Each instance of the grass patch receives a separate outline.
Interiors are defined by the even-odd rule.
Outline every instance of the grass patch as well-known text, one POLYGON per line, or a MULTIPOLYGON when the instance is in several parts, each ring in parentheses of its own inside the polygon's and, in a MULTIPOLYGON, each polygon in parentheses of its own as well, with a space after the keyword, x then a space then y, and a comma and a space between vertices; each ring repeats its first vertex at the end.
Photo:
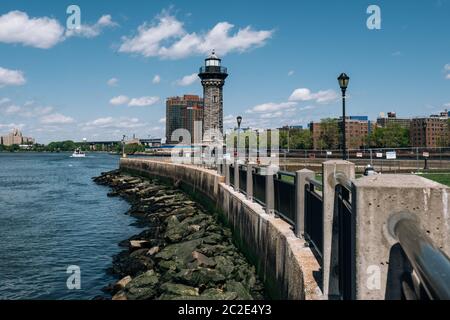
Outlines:
POLYGON ((450 174, 446 173, 429 173, 425 174, 422 174, 418 175, 423 177, 434 181, 445 185, 450 186, 450 174))

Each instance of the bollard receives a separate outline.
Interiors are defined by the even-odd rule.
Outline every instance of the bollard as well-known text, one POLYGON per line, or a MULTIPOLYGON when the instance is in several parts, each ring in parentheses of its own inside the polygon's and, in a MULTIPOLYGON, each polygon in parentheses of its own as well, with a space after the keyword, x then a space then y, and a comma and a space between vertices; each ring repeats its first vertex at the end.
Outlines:
POLYGON ((225 182, 227 186, 230 186, 230 165, 225 159, 224 163, 225 175, 225 182))
POLYGON ((323 183, 323 270, 323 292, 326 297, 339 296, 339 269, 338 262, 339 242, 335 240, 338 239, 339 235, 337 228, 338 222, 334 221, 335 205, 335 192, 336 184, 335 175, 337 171, 343 173, 350 179, 355 179, 355 164, 348 161, 338 160, 324 162, 322 165, 323 177, 322 175, 323 183))
POLYGON ((275 200, 274 179, 274 175, 279 169, 279 167, 274 165, 270 165, 265 169, 267 169, 266 176, 266 187, 265 191, 266 201, 266 213, 270 215, 274 215, 275 211, 275 200))
POLYGON ((313 179, 315 175, 313 171, 307 169, 303 169, 296 172, 296 218, 295 233, 298 238, 302 238, 304 236, 305 222, 305 208, 306 210, 305 186, 308 182, 305 180, 308 178, 313 179))
POLYGON ((239 161, 235 161, 234 166, 234 190, 237 192, 239 192, 239 161))
POLYGON ((254 164, 250 163, 248 163, 247 166, 246 185, 247 195, 247 199, 251 201, 253 201, 253 168, 254 164))

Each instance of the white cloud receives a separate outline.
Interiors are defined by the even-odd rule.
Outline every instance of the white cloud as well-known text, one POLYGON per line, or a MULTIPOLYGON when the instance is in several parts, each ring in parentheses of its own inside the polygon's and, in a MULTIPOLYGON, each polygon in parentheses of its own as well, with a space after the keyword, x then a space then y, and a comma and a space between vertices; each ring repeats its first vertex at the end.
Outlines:
POLYGON ((92 130, 105 129, 109 130, 118 129, 134 129, 143 127, 148 124, 142 122, 137 118, 119 117, 121 118, 105 117, 103 118, 99 118, 92 121, 81 124, 82 130, 92 130))
POLYGON ((164 12, 158 15, 153 23, 145 23, 138 27, 136 36, 130 37, 123 37, 119 52, 140 54, 146 57, 157 57, 171 59, 179 59, 194 55, 205 54, 214 49, 221 55, 225 55, 230 52, 244 52, 252 48, 263 46, 272 35, 274 31, 270 30, 255 31, 249 26, 239 29, 235 34, 229 35, 234 26, 227 22, 219 22, 211 29, 205 33, 188 33, 184 28, 184 24, 174 17, 164 12))
POLYGON ((232 124, 236 122, 236 120, 234 116, 235 115, 230 114, 230 115, 225 116, 223 119, 224 124, 232 124))
POLYGON ((66 36, 69 37, 75 36, 87 38, 93 38, 99 36, 104 29, 107 28, 114 27, 118 25, 117 23, 113 21, 111 15, 103 15, 95 24, 91 25, 85 24, 80 26, 79 28, 66 30, 66 36))
POLYGON ((133 106, 150 106, 156 104, 158 101, 159 103, 160 98, 155 96, 145 96, 147 97, 133 98, 128 104, 128 106, 132 107, 133 106))
POLYGON ((4 124, 0 123, 0 129, 12 129, 17 128, 21 129, 26 126, 24 124, 10 123, 4 124))
POLYGON ((304 107, 299 108, 299 111, 303 111, 312 110, 316 108, 316 106, 309 105, 304 107))
POLYGON ((11 70, 4 68, 0 67, 0 88, 5 86, 9 86, 16 85, 14 86, 22 85, 26 83, 26 80, 22 71, 16 70, 11 70))
POLYGON ((269 113, 265 113, 260 116, 260 118, 265 119, 270 119, 280 117, 284 115, 285 114, 281 111, 276 111, 278 112, 269 113))
POLYGON ((108 80, 107 83, 110 86, 114 87, 118 85, 119 80, 116 78, 112 78, 108 80))
POLYGON ((123 95, 119 95, 121 96, 114 97, 110 100, 110 104, 115 106, 119 105, 123 105, 128 103, 130 100, 127 96, 123 95))
POLYGON ((159 75, 155 75, 152 81, 153 84, 159 84, 161 81, 161 77, 159 75))
POLYGON ((450 80, 450 73, 446 75, 446 79, 449 80, 450 80))
POLYGON ((295 71, 294 70, 290 70, 288 73, 288 76, 290 76, 294 75, 295 71))
POLYGON ((44 124, 66 124, 73 123, 74 121, 74 119, 70 117, 63 115, 59 113, 56 113, 52 114, 41 117, 40 122, 44 124))
POLYGON ((36 106, 28 101, 22 106, 14 104, 6 106, 1 106, 0 109, 4 115, 11 115, 31 118, 35 117, 39 117, 50 113, 53 111, 53 107, 47 106, 46 107, 40 106, 36 106))
POLYGON ((166 117, 159 119, 159 121, 157 122, 162 123, 166 123, 166 117))
POLYGON ((318 103, 329 103, 338 99, 338 95, 335 91, 330 89, 328 90, 323 90, 319 91, 316 93, 311 92, 309 89, 305 88, 301 88, 294 90, 294 91, 289 98, 289 101, 314 101, 318 103))
POLYGON ((246 113, 252 113, 256 112, 257 113, 261 113, 274 112, 287 109, 292 109, 298 104, 295 102, 284 102, 282 103, 266 103, 255 106, 252 108, 246 111, 246 113))
POLYGON ((64 29, 58 21, 47 17, 35 18, 29 18, 26 12, 16 11, 11 11, 1 16, 0 17, 0 42, 7 43, 17 43, 28 46, 44 49, 51 48, 59 42, 63 40, 64 29))
POLYGON ((0 99, 0 105, 5 104, 11 101, 9 98, 4 98, 0 99))
POLYGON ((184 76, 183 78, 176 81, 175 83, 180 86, 188 86, 193 84, 198 81, 198 74, 196 73, 192 73, 194 74, 184 76))
POLYGON ((4 108, 3 112, 7 115, 11 115, 19 113, 21 111, 21 107, 16 105, 11 105, 9 106, 5 108, 4 108))
POLYGON ((155 96, 147 96, 136 98, 131 98, 131 100, 128 96, 122 95, 110 99, 110 104, 116 106, 122 105, 126 105, 126 103, 129 107, 142 106, 150 106, 155 104, 159 102, 160 98, 155 96))
POLYGON ((447 63, 444 67, 444 71, 450 71, 450 62, 448 65, 447 63))

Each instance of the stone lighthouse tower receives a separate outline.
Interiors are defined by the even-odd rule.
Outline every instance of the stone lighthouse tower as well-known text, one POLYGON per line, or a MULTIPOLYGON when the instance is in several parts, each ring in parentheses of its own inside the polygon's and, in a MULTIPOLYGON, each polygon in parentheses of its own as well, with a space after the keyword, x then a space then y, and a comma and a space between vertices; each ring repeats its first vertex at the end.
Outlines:
MULTIPOLYGON (((221 66, 221 61, 213 50, 210 56, 205 59, 205 65, 200 68, 199 76, 204 90, 203 96, 204 98, 203 132, 213 129, 219 130, 223 135, 223 87, 228 74, 227 69, 221 66)), ((213 142, 214 137, 205 135, 202 142, 213 142)))

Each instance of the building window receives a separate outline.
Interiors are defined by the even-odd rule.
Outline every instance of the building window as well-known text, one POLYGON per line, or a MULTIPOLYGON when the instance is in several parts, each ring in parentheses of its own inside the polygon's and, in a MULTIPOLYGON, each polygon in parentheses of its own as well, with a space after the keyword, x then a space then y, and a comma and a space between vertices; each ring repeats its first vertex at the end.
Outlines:
POLYGON ((218 98, 215 94, 213 97, 213 102, 216 103, 218 102, 218 98))

